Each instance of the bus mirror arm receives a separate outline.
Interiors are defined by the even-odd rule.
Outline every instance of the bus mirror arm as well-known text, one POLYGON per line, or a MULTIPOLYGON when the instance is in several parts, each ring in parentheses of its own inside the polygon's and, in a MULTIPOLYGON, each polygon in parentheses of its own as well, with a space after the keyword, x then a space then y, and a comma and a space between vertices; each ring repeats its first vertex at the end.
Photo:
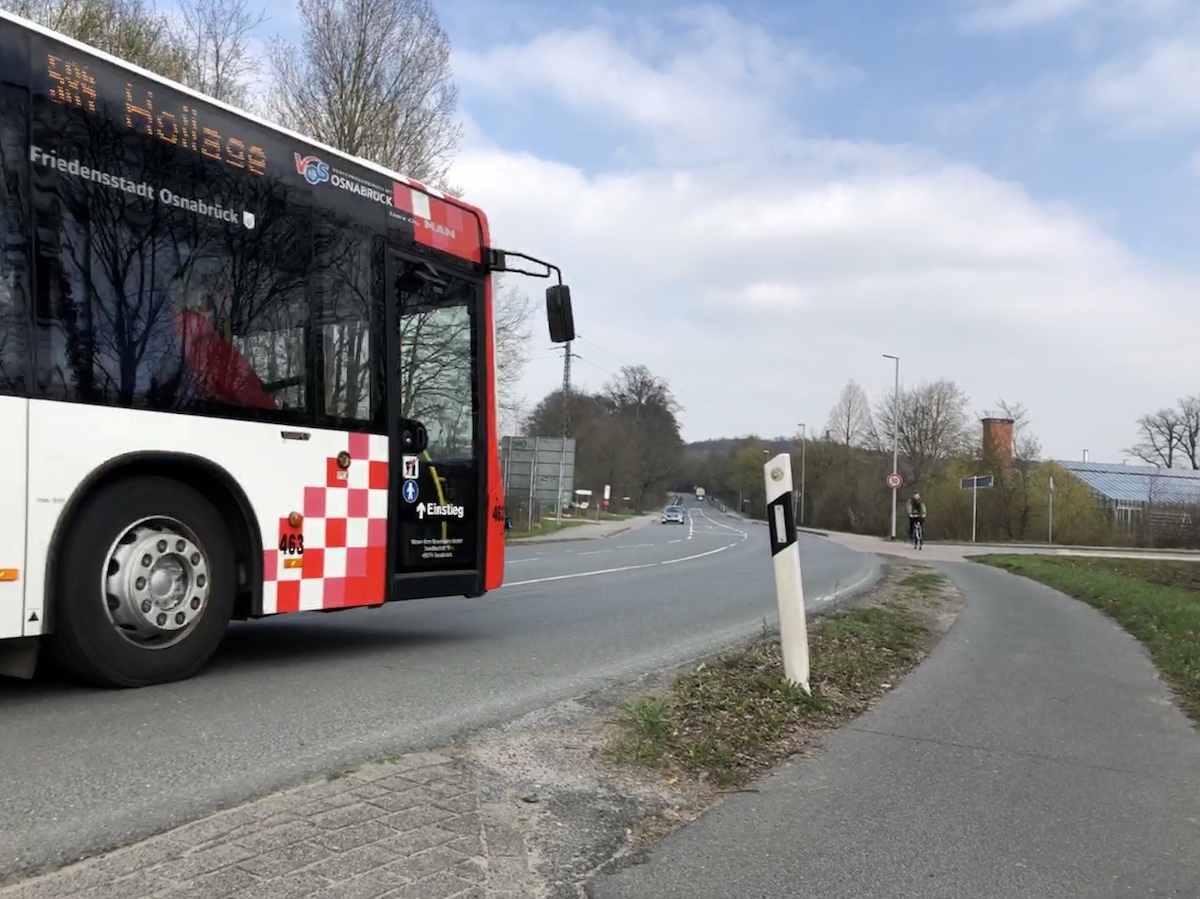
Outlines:
POLYGON ((400 436, 403 452, 407 454, 420 454, 428 448, 428 437, 426 427, 420 422, 402 417, 400 421, 400 436))
POLYGON ((551 342, 556 343, 568 343, 576 338, 569 285, 563 284, 561 270, 555 265, 522 253, 492 248, 486 251, 487 266, 490 272, 512 272, 540 278, 550 278, 553 273, 558 283, 546 289, 546 308, 551 342), (509 257, 524 260, 544 267, 545 272, 535 272, 509 265, 509 257))

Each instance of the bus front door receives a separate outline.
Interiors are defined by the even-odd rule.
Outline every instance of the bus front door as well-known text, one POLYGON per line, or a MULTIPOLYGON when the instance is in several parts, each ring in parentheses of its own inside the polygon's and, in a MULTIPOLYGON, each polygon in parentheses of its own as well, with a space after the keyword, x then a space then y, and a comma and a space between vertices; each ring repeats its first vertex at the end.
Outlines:
POLYGON ((391 457, 391 535, 395 598, 478 594, 483 592, 482 539, 486 511, 480 454, 482 387, 478 369, 482 284, 396 251, 389 251, 385 283, 391 291, 388 315, 390 389, 389 393, 391 457))

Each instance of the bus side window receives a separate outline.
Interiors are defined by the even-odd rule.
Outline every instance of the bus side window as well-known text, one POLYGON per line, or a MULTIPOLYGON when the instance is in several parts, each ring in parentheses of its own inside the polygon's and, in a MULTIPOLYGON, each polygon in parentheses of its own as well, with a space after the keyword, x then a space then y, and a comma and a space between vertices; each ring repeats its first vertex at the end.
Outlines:
POLYGON ((28 215, 28 170, 25 159, 28 96, 26 92, 0 84, 0 393, 23 393, 30 387, 27 376, 30 368, 29 317, 31 236, 28 215))
POLYGON ((321 358, 322 404, 318 414, 331 426, 369 425, 371 430, 382 433, 387 425, 382 399, 384 356, 380 343, 382 311, 374 297, 372 278, 372 241, 370 235, 331 217, 317 229, 313 285, 321 358))

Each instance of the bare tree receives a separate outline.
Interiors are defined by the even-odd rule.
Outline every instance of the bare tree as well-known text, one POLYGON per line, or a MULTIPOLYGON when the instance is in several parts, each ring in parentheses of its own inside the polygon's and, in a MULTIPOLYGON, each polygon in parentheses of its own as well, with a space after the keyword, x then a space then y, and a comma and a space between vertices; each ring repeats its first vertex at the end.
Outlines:
POLYGON ((642 420, 656 413, 665 413, 672 416, 680 409, 666 382, 656 376, 644 365, 623 366, 618 377, 606 383, 604 393, 618 414, 624 414, 636 420, 642 420))
POLYGON ((177 81, 183 81, 189 66, 188 49, 174 31, 168 18, 139 0, 0 0, 0 6, 107 53, 177 81))
POLYGON ((828 439, 849 446, 861 447, 869 442, 873 429, 873 422, 869 399, 863 388, 856 381, 852 380, 842 389, 837 402, 831 412, 827 425, 828 439))
POLYGON ((0 0, 0 6, 97 48, 189 86, 209 96, 235 104, 246 104, 249 80, 257 73, 257 63, 249 43, 252 33, 265 19, 265 13, 253 11, 249 0, 178 0, 178 16, 172 20, 141 0, 0 0))
POLYGON ((455 117, 457 94, 450 66, 450 41, 440 24, 432 0, 299 0, 299 13, 302 25, 300 47, 277 38, 269 52, 275 90, 270 104, 273 113, 283 124, 352 155, 366 158, 432 185, 442 187, 462 131, 455 117))
POLYGON ((495 283, 493 316, 494 322, 495 369, 498 421, 501 433, 509 433, 524 417, 526 410, 525 400, 519 389, 528 361, 528 348, 532 336, 531 325, 533 308, 527 295, 522 294, 515 285, 502 289, 498 278, 495 283))
POLYGON ((259 72, 259 65, 250 45, 253 32, 267 19, 264 11, 254 9, 248 0, 177 0, 181 23, 177 28, 181 42, 189 49, 189 64, 184 76, 184 83, 206 95, 234 105, 247 106, 250 82, 259 72))
POLYGON ((968 398, 955 382, 944 378, 909 390, 900 389, 898 422, 894 409, 894 398, 890 395, 883 398, 875 415, 881 438, 890 445, 893 433, 898 433, 899 450, 907 465, 910 484, 920 484, 923 478, 934 475, 950 457, 965 450, 971 444, 971 432, 967 412, 968 398))
POLYGON ((604 395, 612 411, 613 427, 623 438, 618 448, 636 509, 641 510, 650 496, 665 485, 667 480, 680 469, 683 459, 683 444, 675 414, 680 408, 665 381, 652 374, 645 365, 623 366, 619 375, 605 385, 604 395))
POLYGON ((1180 449, 1193 470, 1200 470, 1200 396, 1183 397, 1179 402, 1179 407, 1182 423, 1180 442, 1180 449))
POLYGON ((1138 421, 1138 442, 1126 452, 1150 464, 1160 465, 1167 468, 1172 468, 1177 460, 1182 454, 1186 426, 1183 417, 1176 408, 1164 408, 1152 414, 1142 416, 1138 421))
POLYGON ((565 401, 561 390, 549 394, 536 405, 525 426, 526 435, 556 437, 561 434, 569 406, 572 431, 577 441, 575 484, 600 489, 606 484, 611 486, 616 496, 628 496, 635 508, 640 509, 670 486, 670 482, 684 473, 683 444, 675 414, 679 407, 666 383, 641 365, 625 367, 596 394, 573 392, 565 401))

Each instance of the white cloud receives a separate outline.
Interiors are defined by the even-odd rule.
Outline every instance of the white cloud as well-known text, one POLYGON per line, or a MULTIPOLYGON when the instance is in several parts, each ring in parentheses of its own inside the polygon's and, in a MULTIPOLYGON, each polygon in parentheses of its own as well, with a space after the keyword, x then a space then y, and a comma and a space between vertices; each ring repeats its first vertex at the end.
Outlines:
POLYGON ((1009 0, 1001 4, 990 4, 973 10, 961 19, 964 30, 978 32, 1013 32, 1048 24, 1094 8, 1104 0, 1009 0))
POLYGON ((977 97, 931 109, 930 120, 941 133, 950 133, 1001 117, 1019 121, 1023 139, 1030 128, 1037 134, 1053 134, 1065 114, 1085 113, 1119 129, 1146 132, 1192 127, 1200 123, 1200 94, 1190 88, 1200 77, 1200 3, 1194 0, 952 0, 971 6, 957 21, 965 32, 1014 36, 1060 25, 1065 32, 1057 65, 1021 87, 993 84, 977 97))
MULTIPOLYGON (((1030 197, 1021 186, 911 148, 792 138, 786 152, 700 165, 685 156, 635 169, 587 175, 575 165, 504 151, 478 139, 462 154, 453 175, 490 215, 496 243, 560 263, 576 297, 580 383, 594 388, 623 362, 644 363, 678 389, 688 439, 736 433, 793 433, 799 420, 820 428, 846 379, 854 377, 876 393, 890 387, 891 369, 881 352, 899 353, 906 382, 950 376, 967 389, 981 410, 999 396, 1028 403, 1048 452, 1074 455, 1081 445, 1113 458, 1132 440, 1135 417, 1190 389, 1200 325, 1187 313, 1200 282, 1155 272, 1078 212, 1030 197)), ((513 46, 478 58, 514 62, 497 81, 516 76, 516 60, 524 59, 523 82, 572 101, 583 116, 602 103, 615 122, 648 130, 666 144, 747 128, 738 138, 748 147, 779 135, 783 113, 768 101, 776 74, 736 65, 732 56, 706 72, 704 90, 672 72, 704 70, 678 52, 658 66, 610 32, 591 30, 530 43, 529 52, 513 46), (571 65, 548 65, 542 55, 550 45, 573 47, 571 65), (626 84, 646 86, 641 92, 624 92, 612 84, 619 71, 626 84), (680 110, 704 111, 711 119, 701 127, 680 110), (723 100, 706 107, 710 91, 723 100)), ((561 364, 546 356, 531 364, 526 386, 533 401, 559 386, 561 364)), ((743 53, 757 41, 743 25, 743 53)))
POLYGON ((675 159, 707 160, 730 158, 752 149, 759 152, 794 137, 790 124, 778 129, 778 102, 790 95, 829 88, 857 75, 855 69, 786 43, 760 29, 742 23, 718 6, 699 6, 673 13, 663 25, 639 23, 624 30, 625 43, 612 40, 612 30, 601 25, 570 31, 561 30, 544 33, 523 44, 503 44, 481 52, 455 51, 454 70, 459 81, 499 101, 517 92, 540 91, 573 108, 578 114, 620 123, 643 131, 660 154, 675 159))
POLYGON ((1092 73, 1083 88, 1085 102, 1093 112, 1116 117, 1134 128, 1152 130, 1195 126, 1200 123, 1200 93, 1194 87, 1200 80, 1200 15, 1172 34, 1151 40, 1134 52, 1107 63, 1092 73))
POLYGON ((1171 14, 1185 6, 1191 0, 1006 0, 1002 2, 987 0, 959 18, 964 31, 982 33, 1015 33, 1080 19, 1086 17, 1100 17, 1127 20, 1157 20, 1171 14))

